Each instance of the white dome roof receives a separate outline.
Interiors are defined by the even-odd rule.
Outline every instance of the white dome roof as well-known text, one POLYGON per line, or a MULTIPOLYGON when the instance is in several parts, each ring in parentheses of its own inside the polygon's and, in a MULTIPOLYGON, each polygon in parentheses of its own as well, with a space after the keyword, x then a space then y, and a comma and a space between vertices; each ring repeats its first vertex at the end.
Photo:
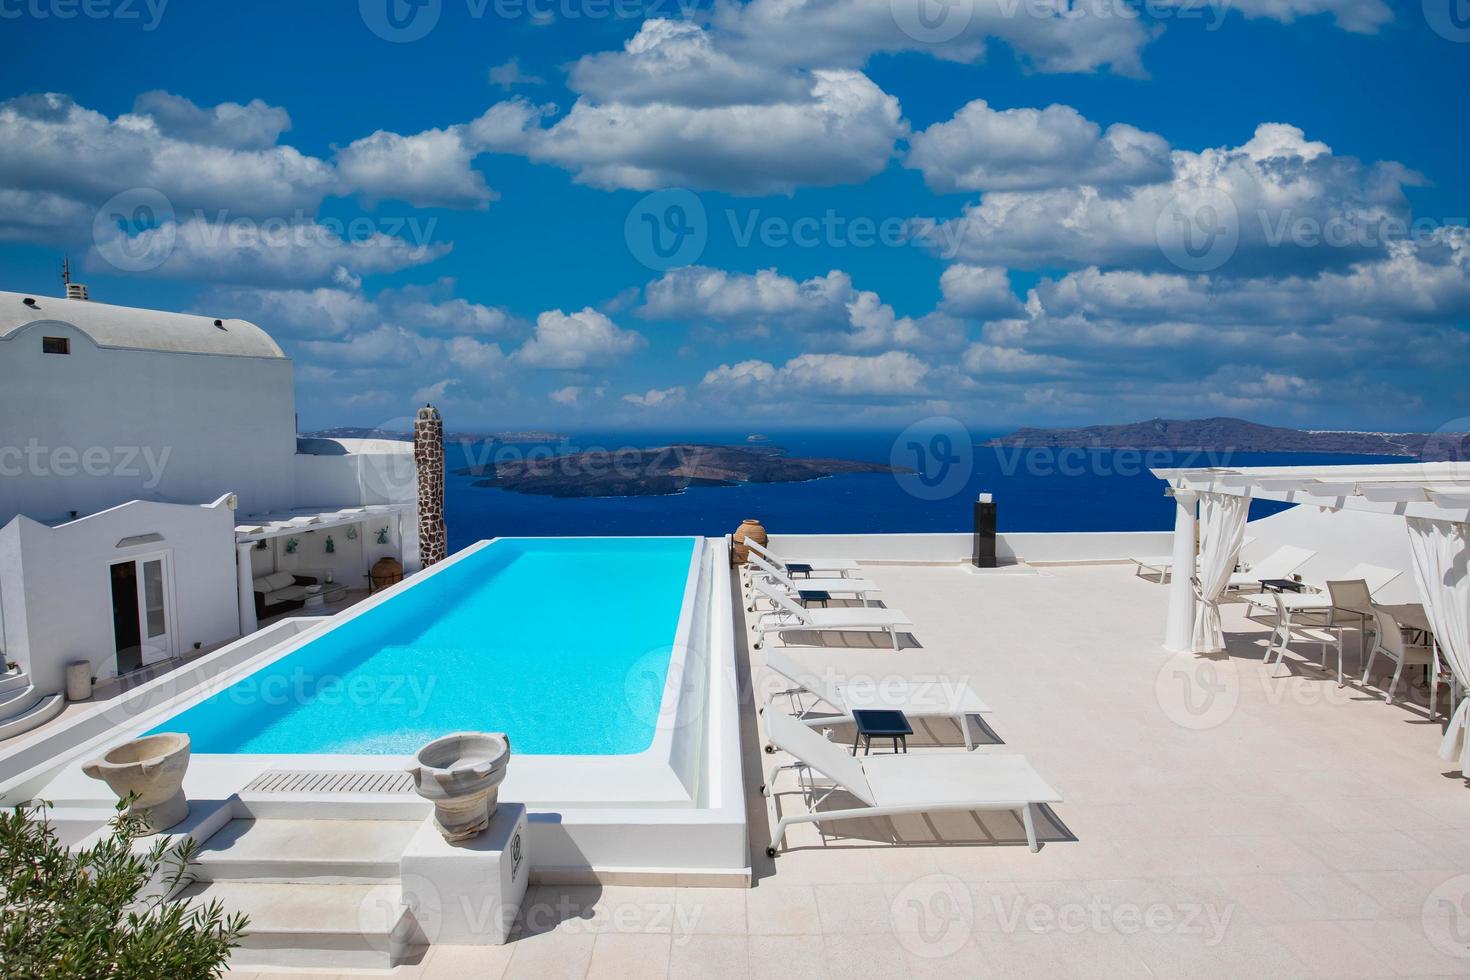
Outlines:
POLYGON ((68 324, 85 333, 100 347, 158 351, 279 358, 285 357, 282 350, 266 332, 254 324, 240 319, 217 320, 210 317, 110 305, 102 303, 29 294, 35 305, 25 303, 28 294, 0 291, 0 340, 9 340, 34 324, 55 323, 68 324))

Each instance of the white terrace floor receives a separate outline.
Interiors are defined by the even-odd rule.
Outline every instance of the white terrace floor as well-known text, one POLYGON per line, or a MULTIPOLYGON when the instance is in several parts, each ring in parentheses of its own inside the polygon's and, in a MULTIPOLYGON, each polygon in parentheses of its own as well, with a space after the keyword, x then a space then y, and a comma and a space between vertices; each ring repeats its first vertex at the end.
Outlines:
MULTIPOLYGON (((1263 667, 1264 628, 1245 623, 1239 603, 1225 609, 1231 654, 1214 659, 1172 658, 1159 648, 1168 590, 1116 566, 1056 567, 1031 575, 972 575, 960 568, 875 565, 864 570, 916 623, 917 648, 816 651, 846 670, 942 671, 968 679, 994 709, 977 752, 1022 752, 1065 799, 1040 826, 1048 843, 1033 855, 1013 817, 993 814, 832 825, 825 843, 813 828, 797 828, 789 849, 773 861, 764 856, 772 812, 757 791, 760 766, 783 758, 760 755, 753 710, 747 710, 745 751, 756 881, 751 890, 537 886, 518 939, 505 947, 438 947, 391 975, 462 977, 871 977, 1248 976, 1302 977, 1470 975, 1470 960, 1438 951, 1432 937, 1470 942, 1470 907, 1454 913, 1470 872, 1470 788, 1435 755, 1440 729, 1418 713, 1351 685, 1342 691, 1315 669, 1263 667)), ((947 745, 913 744, 913 751, 962 751, 952 724, 936 722, 927 733, 947 745)), ((757 688, 767 684, 760 651, 750 651, 757 688)))

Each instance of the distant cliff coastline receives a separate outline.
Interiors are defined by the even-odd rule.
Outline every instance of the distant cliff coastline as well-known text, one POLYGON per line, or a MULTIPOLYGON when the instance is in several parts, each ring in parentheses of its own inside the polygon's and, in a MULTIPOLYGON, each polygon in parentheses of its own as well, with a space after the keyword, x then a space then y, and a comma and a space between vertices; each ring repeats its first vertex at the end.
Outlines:
POLYGON ((1007 436, 987 441, 984 446, 1026 448, 1099 448, 1149 450, 1308 453, 1404 456, 1440 459, 1464 459, 1466 433, 1412 433, 1304 430, 1264 425, 1240 419, 1219 417, 1195 420, 1156 419, 1123 425, 1102 425, 1072 428, 1021 428, 1007 436))
POLYGON ((884 464, 828 458, 797 458, 785 456, 786 450, 773 445, 745 446, 677 444, 663 447, 579 453, 547 458, 516 459, 458 469, 456 475, 481 477, 474 486, 499 488, 520 493, 564 497, 625 497, 675 494, 691 486, 731 486, 748 483, 785 483, 809 481, 836 474, 902 472, 884 464))

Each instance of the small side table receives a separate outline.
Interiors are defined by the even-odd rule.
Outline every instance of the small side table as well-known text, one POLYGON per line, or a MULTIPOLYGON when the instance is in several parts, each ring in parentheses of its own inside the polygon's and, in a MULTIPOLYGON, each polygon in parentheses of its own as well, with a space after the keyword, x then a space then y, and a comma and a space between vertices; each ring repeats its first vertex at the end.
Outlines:
POLYGON ((812 590, 798 590, 798 595, 803 604, 814 602, 820 602, 823 608, 827 607, 831 599, 831 595, 828 591, 812 590))
POLYGON ((1287 592, 1302 593, 1305 588, 1304 583, 1289 579, 1269 579, 1260 581, 1263 591, 1268 590, 1276 592, 1287 592))
POLYGON ((903 711, 883 709, 860 709, 852 712, 857 734, 854 741, 853 754, 856 755, 859 742, 863 743, 865 755, 869 754, 872 737, 888 737, 893 739, 894 753, 899 752, 902 744, 902 752, 907 752, 907 735, 912 734, 913 730, 903 711))
POLYGON ((785 568, 788 574, 793 576, 800 575, 810 578, 812 575, 813 569, 811 565, 806 563, 786 563, 785 568))

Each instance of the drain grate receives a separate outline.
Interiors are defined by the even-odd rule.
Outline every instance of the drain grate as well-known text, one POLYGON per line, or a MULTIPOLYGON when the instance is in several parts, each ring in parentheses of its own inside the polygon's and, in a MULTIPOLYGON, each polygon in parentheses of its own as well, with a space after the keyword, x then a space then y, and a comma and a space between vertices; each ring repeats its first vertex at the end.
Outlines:
POLYGON ((369 794, 404 793, 413 792, 413 778, 409 773, 388 771, 367 772, 357 771, 318 771, 266 770, 245 786, 244 792, 269 794, 282 793, 369 794))

